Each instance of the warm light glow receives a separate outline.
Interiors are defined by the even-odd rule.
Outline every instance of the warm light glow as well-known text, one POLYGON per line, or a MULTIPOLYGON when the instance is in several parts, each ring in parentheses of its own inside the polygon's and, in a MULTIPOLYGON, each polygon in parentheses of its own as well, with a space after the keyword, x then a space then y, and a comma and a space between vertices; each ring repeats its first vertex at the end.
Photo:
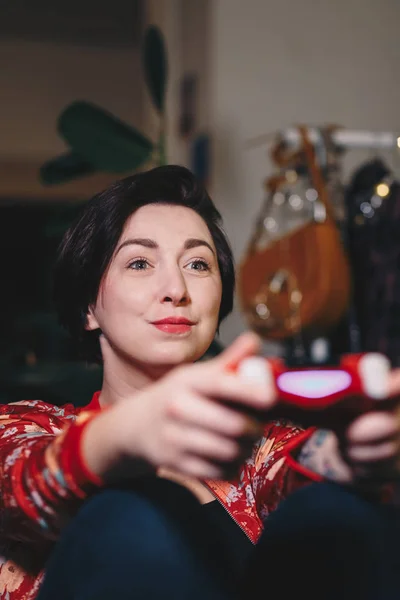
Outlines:
POLYGON ((376 193, 381 197, 385 197, 389 194, 390 190, 390 187, 385 183, 381 183, 376 186, 376 193))
POLYGON ((397 145, 400 149, 400 137, 398 137, 397 140, 397 145))
POLYGON ((289 203, 291 207, 295 210, 299 210, 303 208, 304 203, 302 199, 299 195, 295 194, 294 194, 289 197, 289 203))
POLYGON ((297 174, 295 170, 288 170, 287 172, 286 170, 285 176, 286 180, 290 183, 295 183, 297 180, 297 174))
POLYGON ((299 291, 301 290, 293 290, 290 297, 292 303, 295 304, 300 304, 302 300, 302 293, 299 291))

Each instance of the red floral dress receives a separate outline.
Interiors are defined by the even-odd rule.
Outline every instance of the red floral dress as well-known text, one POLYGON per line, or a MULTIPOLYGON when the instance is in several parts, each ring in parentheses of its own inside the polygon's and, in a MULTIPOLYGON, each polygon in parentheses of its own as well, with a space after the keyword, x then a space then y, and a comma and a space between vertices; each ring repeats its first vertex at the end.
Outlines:
MULTIPOLYGON (((44 573, 44 565, 63 527, 76 512, 88 496, 99 490, 103 484, 85 465, 80 450, 81 437, 87 423, 101 410, 97 392, 88 406, 78 409, 71 404, 60 407, 37 401, 23 401, 0 406, 0 511, 1 523, 0 546, 0 598, 6 600, 32 600, 37 595, 44 573)), ((308 438, 312 430, 304 431, 288 423, 274 422, 267 425, 262 439, 255 445, 251 456, 244 464, 237 480, 232 482, 210 481, 204 482, 254 544, 263 530, 263 521, 285 496, 315 477, 295 462, 290 453, 308 438)))

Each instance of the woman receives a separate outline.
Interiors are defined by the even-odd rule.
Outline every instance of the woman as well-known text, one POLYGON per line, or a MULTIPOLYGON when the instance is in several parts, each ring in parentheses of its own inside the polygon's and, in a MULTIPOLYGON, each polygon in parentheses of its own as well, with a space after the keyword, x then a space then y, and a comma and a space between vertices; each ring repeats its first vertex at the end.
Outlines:
MULTIPOLYGON (((247 597, 262 582, 266 592, 289 596, 300 584, 293 575, 304 576, 304 568, 323 569, 326 577, 335 575, 323 597, 353 597, 368 598, 378 590, 385 599, 386 586, 392 585, 389 561, 395 519, 390 508, 370 501, 350 485, 361 475, 379 497, 386 488, 375 478, 391 472, 398 456, 398 422, 390 412, 373 413, 357 418, 342 435, 340 448, 336 437, 327 431, 303 430, 287 422, 265 422, 265 412, 278 402, 261 372, 250 380, 239 376, 235 369, 242 359, 259 353, 259 338, 247 332, 215 359, 200 361, 233 304, 234 272, 231 252, 220 224, 220 216, 206 192, 186 168, 168 165, 126 178, 92 199, 63 239, 55 276, 56 302, 61 321, 80 344, 87 357, 103 361, 103 387, 84 409, 51 406, 39 401, 26 401, 2 407, 0 444, 3 562, 0 573, 1 597, 17 600, 132 598, 217 599, 247 597), (274 569, 283 567, 290 573, 284 582, 278 578, 274 569), (350 571, 346 556, 358 561, 350 571), (364 584, 358 574, 365 571, 369 575, 364 584), (336 536, 337 546, 333 551, 332 536, 336 536), (320 479, 344 482, 343 486, 320 479)), ((400 391, 400 378, 397 372, 392 375, 391 393, 400 391)), ((309 585, 308 596, 318 591, 309 585)))

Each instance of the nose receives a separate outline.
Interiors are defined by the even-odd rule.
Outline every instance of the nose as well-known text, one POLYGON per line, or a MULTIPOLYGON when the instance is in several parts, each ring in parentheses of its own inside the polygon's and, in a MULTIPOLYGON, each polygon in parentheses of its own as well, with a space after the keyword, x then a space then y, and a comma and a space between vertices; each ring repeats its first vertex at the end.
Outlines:
POLYGON ((180 269, 176 266, 175 268, 169 268, 165 274, 161 284, 160 295, 160 299, 163 304, 169 302, 177 306, 189 304, 189 295, 185 278, 180 269))

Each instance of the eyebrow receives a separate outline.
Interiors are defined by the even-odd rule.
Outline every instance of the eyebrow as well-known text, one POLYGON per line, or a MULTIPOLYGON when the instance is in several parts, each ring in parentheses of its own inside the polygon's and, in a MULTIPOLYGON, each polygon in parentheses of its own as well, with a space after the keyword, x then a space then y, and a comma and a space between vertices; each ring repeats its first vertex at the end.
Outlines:
MULTIPOLYGON (((158 249, 159 245, 153 240, 148 238, 130 238, 121 243, 117 250, 116 254, 124 247, 131 245, 139 245, 147 248, 154 249, 158 249)), ((209 248, 215 257, 215 253, 211 245, 206 241, 202 239, 196 238, 188 238, 184 244, 184 250, 189 250, 194 248, 203 246, 209 248)))

